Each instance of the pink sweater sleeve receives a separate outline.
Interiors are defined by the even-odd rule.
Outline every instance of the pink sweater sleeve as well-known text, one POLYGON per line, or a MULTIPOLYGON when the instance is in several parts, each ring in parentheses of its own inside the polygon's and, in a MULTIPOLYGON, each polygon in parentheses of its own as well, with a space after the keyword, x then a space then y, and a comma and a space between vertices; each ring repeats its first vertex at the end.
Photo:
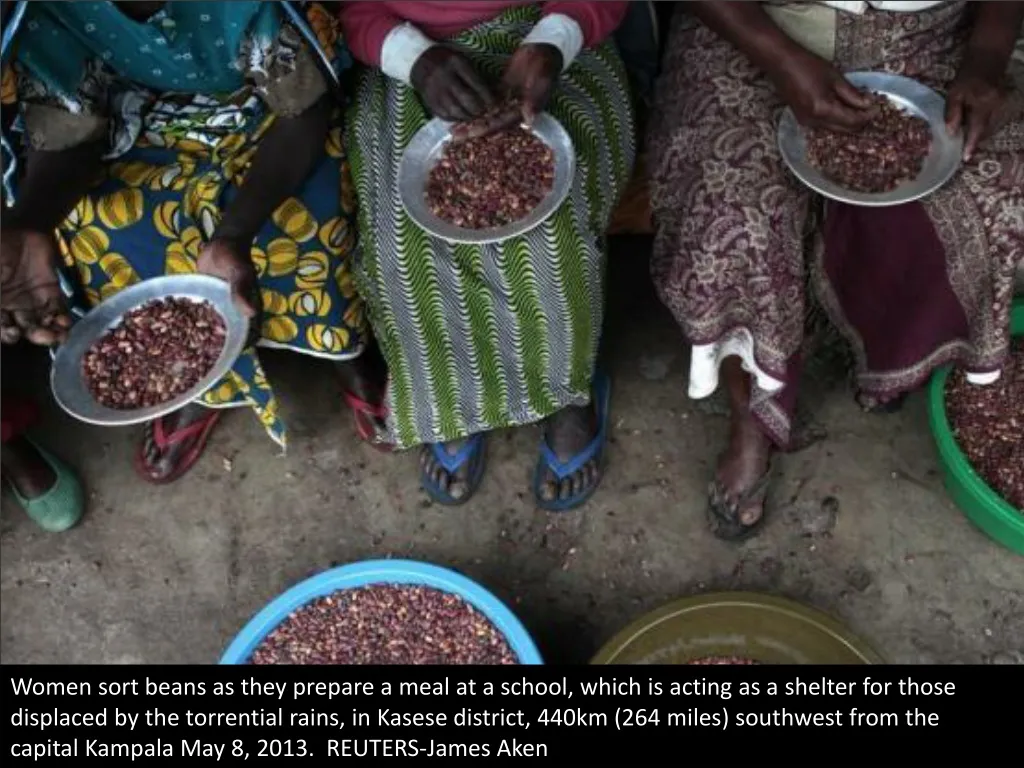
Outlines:
POLYGON ((629 2, 609 1, 611 0, 585 2, 581 1, 573 2, 560 0, 543 3, 545 15, 562 14, 573 18, 581 27, 584 37, 584 47, 593 47, 605 41, 621 23, 629 9, 629 2))
POLYGON ((383 2, 342 2, 339 14, 345 41, 354 58, 359 61, 370 66, 377 67, 381 66, 381 51, 385 40, 390 32, 402 23, 402 19, 392 13, 383 2))

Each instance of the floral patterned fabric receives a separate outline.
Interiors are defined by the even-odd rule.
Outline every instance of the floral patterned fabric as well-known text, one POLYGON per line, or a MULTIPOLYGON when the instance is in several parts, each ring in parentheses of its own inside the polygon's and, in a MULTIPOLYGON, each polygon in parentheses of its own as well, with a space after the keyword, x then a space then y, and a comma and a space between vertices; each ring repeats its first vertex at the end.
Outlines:
MULTIPOLYGON (((1016 265, 1024 255, 1024 105, 1022 67, 1014 63, 1002 126, 947 185, 920 202, 882 210, 823 203, 784 168, 775 136, 783 105, 767 78, 736 49, 687 14, 678 14, 671 33, 651 131, 653 205, 656 230, 653 275, 658 291, 695 347, 694 361, 716 367, 727 356, 736 354, 755 377, 751 408, 779 445, 790 444, 805 325, 811 306, 806 286, 853 348, 859 390, 870 399, 883 400, 921 385, 936 367, 954 361, 979 374, 998 371, 1008 351, 1008 316, 1016 265)), ((835 61, 842 71, 883 70, 917 78, 943 92, 957 72, 968 28, 967 3, 955 2, 916 14, 870 11, 862 16, 840 14, 835 33, 835 61)), ((714 371, 706 382, 691 381, 691 390, 707 396, 717 383, 714 371)))

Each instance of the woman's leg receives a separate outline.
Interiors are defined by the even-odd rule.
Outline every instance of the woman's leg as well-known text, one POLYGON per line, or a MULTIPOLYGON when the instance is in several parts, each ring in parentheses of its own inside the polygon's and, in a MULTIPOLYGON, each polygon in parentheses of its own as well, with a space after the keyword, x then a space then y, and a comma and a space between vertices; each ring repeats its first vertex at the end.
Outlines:
POLYGON ((759 493, 750 494, 750 490, 756 488, 769 469, 774 447, 772 440, 753 413, 750 402, 752 389, 751 376, 743 370, 741 360, 736 357, 728 357, 720 366, 730 408, 729 439, 727 449, 720 455, 715 473, 716 482, 724 491, 727 499, 740 500, 737 507, 738 520, 742 528, 748 529, 759 522, 764 512, 764 495, 759 493))
POLYGON ((810 193, 786 173, 775 139, 778 98, 764 76, 730 45, 686 14, 677 14, 671 31, 651 129, 652 199, 656 229, 652 274, 659 295, 673 313, 693 347, 689 393, 696 398, 707 397, 724 383, 730 407, 729 445, 719 460, 709 494, 709 518, 717 535, 730 541, 749 535, 764 515, 763 505, 773 447, 790 445, 796 384, 793 362, 802 345, 805 321, 805 236, 811 203, 810 193))

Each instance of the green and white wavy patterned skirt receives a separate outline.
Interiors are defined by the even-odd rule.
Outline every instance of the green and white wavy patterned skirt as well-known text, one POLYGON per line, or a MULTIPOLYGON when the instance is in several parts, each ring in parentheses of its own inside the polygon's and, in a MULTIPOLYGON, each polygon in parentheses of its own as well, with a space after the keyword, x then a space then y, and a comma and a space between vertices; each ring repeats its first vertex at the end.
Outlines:
MULTIPOLYGON (((479 432, 536 422, 567 406, 588 403, 603 320, 606 227, 633 167, 635 153, 633 117, 625 70, 611 42, 583 52, 562 77, 549 109, 573 138, 578 166, 570 197, 547 222, 526 235, 493 246, 452 245, 424 233, 404 214, 396 181, 402 153, 417 131, 430 119, 413 90, 375 70, 364 72, 348 122, 350 155, 359 198, 360 251, 356 263, 356 277, 390 373, 387 401, 391 437, 398 449, 457 439, 479 432)), ((497 81, 507 59, 540 17, 535 7, 512 10, 453 39, 481 70, 497 81)))

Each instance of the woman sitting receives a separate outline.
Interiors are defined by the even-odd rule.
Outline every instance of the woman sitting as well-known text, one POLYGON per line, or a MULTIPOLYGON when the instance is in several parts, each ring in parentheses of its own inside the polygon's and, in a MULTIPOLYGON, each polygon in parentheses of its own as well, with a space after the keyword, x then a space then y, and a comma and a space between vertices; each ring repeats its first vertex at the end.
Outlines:
POLYGON ((808 282, 833 323, 849 339, 857 359, 860 400, 866 408, 891 408, 899 397, 926 381, 936 366, 959 363, 979 385, 996 379, 1009 351, 1009 313, 1016 265, 1024 254, 1024 67, 1010 59, 1024 18, 1022 2, 777 3, 698 2, 686 4, 671 33, 652 134, 653 209, 657 227, 653 274, 658 290, 693 345, 689 394, 703 398, 718 388, 720 368, 732 409, 729 445, 718 464, 709 499, 710 520, 719 536, 734 540, 752 533, 762 519, 773 449, 791 447, 808 282), (948 131, 965 135, 964 166, 950 182, 919 202, 874 210, 828 201, 821 226, 813 227, 814 196, 783 165, 776 138, 780 109, 789 105, 802 125, 856 132, 873 117, 872 104, 841 75, 854 70, 885 70, 918 80, 946 94, 948 131), (804 236, 817 231, 808 261, 804 236))
POLYGON ((594 372, 603 320, 605 231, 634 159, 633 119, 624 67, 608 38, 625 14, 627 2, 351 2, 342 5, 343 29, 355 57, 371 66, 359 84, 348 127, 360 210, 361 255, 356 274, 389 370, 387 402, 389 439, 401 449, 422 445, 420 468, 422 486, 442 504, 464 503, 475 492, 483 473, 486 434, 491 430, 547 421, 534 481, 538 504, 552 510, 570 509, 587 499, 599 483, 608 411, 608 381, 594 372), (506 116, 514 124, 547 108, 572 136, 578 163, 572 193, 554 215, 529 233, 490 246, 454 245, 419 230, 403 211, 396 177, 401 156, 415 133, 433 117, 462 122, 481 115, 502 96, 502 90, 520 101, 522 110, 506 116))
MULTIPOLYGON (((261 346, 284 348, 336 361, 363 437, 380 439, 382 376, 362 353, 368 341, 363 309, 350 276, 355 206, 341 134, 340 111, 331 97, 337 71, 346 65, 332 17, 316 4, 306 10, 316 32, 284 2, 36 2, 19 4, 7 26, 16 25, 11 68, 4 69, 4 109, 21 108, 16 124, 25 153, 24 173, 4 167, 14 205, 5 212, 2 239, 3 341, 24 339, 45 345, 60 341, 71 321, 53 265, 60 261, 71 269, 75 297, 89 307, 133 283, 166 274, 202 272, 228 281, 261 346)), ((250 405, 272 438, 283 446, 287 435, 255 348, 249 348, 230 372, 197 403, 147 425, 136 462, 141 475, 152 482, 168 482, 184 474, 197 460, 224 407, 250 405)))

